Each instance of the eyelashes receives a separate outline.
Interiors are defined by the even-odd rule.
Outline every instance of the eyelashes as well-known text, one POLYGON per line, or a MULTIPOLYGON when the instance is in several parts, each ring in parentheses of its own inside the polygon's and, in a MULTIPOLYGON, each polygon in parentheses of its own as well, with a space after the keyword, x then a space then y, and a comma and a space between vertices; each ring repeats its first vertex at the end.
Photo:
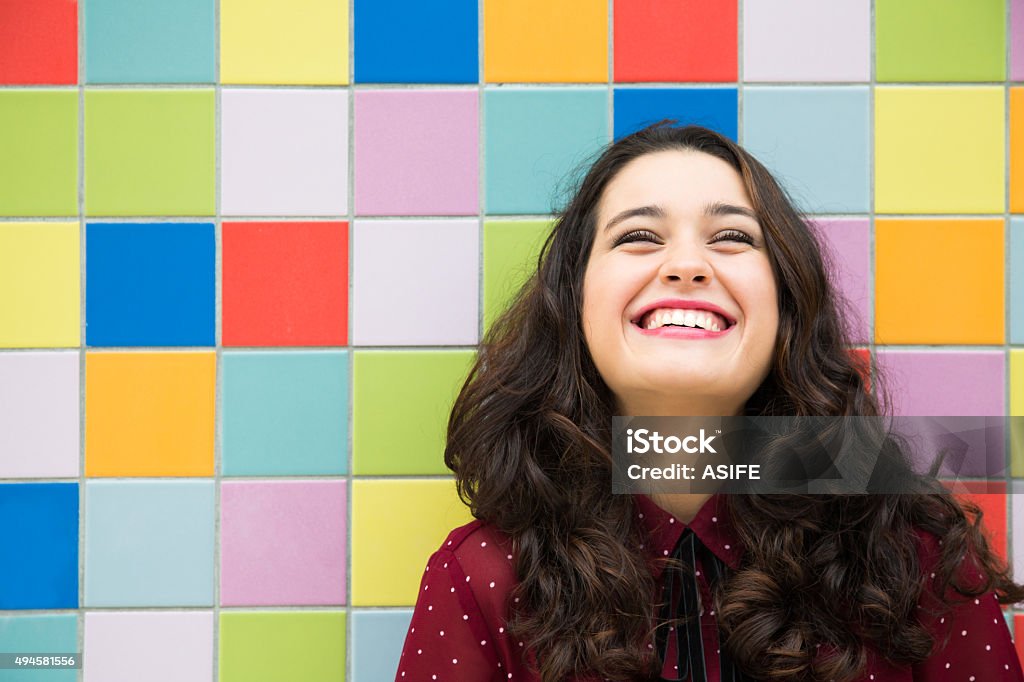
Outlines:
MULTIPOLYGON (((749 234, 740 230, 734 229, 726 229, 715 234, 712 238, 709 243, 730 242, 736 242, 750 245, 754 245, 754 238, 749 234)), ((614 246, 636 242, 650 242, 659 243, 659 237, 654 233, 648 230, 642 229, 630 231, 621 236, 614 242, 614 246)))

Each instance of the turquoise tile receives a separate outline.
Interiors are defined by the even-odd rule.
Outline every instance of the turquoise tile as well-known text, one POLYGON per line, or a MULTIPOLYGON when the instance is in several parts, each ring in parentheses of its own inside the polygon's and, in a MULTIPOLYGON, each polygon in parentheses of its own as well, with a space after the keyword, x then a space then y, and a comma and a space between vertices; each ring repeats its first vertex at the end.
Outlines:
POLYGON ((810 213, 869 212, 870 176, 869 155, 870 103, 868 87, 749 87, 743 91, 743 145, 773 172, 803 209, 810 213))
POLYGON ((225 352, 222 358, 223 394, 223 424, 222 473, 226 476, 309 475, 338 475, 347 473, 349 380, 347 352, 275 352, 225 352))
POLYGON ((86 486, 85 515, 85 606, 211 606, 213 602, 215 513, 213 480, 156 481, 87 481, 86 486))
POLYGON ((1024 344, 1024 217, 1014 215, 1010 220, 1010 260, 1008 274, 1010 321, 1010 332, 1009 336, 1011 344, 1024 344))
MULTIPOLYGON (((9 653, 44 653, 77 654, 81 653, 78 648, 78 618, 76 614, 49 614, 45 615, 0 616, 0 652, 9 653)), ((7 670, 0 671, 0 678, 6 682, 75 682, 78 678, 78 671, 74 669, 56 670, 7 670)))
POLYGON ((88 0, 84 5, 85 57, 86 83, 210 83, 215 81, 215 0, 176 0, 170 3, 163 0, 88 0))
POLYGON ((395 677, 405 638, 412 616, 412 609, 379 611, 352 611, 351 651, 353 678, 356 682, 375 680, 389 680, 395 677))
POLYGON ((486 90, 484 97, 485 192, 486 212, 491 215, 508 214, 549 214, 565 199, 559 192, 571 180, 570 174, 593 156, 608 140, 608 92, 606 88, 506 88, 486 90))

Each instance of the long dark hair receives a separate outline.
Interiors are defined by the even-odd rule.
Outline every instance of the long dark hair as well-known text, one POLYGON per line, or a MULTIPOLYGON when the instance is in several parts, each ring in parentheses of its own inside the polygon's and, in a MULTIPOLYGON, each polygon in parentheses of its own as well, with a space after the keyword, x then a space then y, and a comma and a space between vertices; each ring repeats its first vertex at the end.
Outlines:
MULTIPOLYGON (((581 326, 582 281, 594 238, 598 204, 608 183, 634 158, 663 150, 691 150, 723 159, 740 174, 762 228, 778 287, 779 327, 771 373, 746 404, 750 415, 880 415, 878 400, 866 388, 864 369, 847 351, 849 336, 815 236, 771 174, 741 147, 711 130, 662 122, 610 144, 590 168, 544 244, 535 273, 487 335, 450 415, 445 462, 455 472, 459 493, 475 515, 513 538, 519 582, 512 595, 510 630, 531 646, 542 680, 553 682, 587 671, 615 681, 658 674, 649 646, 654 628, 652 602, 655 586, 642 546, 645 540, 632 496, 611 494, 610 430, 615 400, 591 359, 581 326)), ((922 661, 934 647, 933 639, 912 613, 923 588, 915 536, 922 529, 943 539, 935 580, 940 596, 951 586, 962 595, 978 595, 995 588, 1003 604, 1024 600, 1024 589, 1014 583, 981 534, 981 511, 938 491, 934 494, 831 496, 726 495, 736 531, 746 550, 742 567, 715 591, 715 608, 727 651, 745 672, 761 679, 851 680, 864 668, 869 646, 896 665, 922 661), (961 584, 957 569, 969 550, 984 573, 981 582, 961 584), (817 645, 828 646, 832 656, 816 656, 817 645)))

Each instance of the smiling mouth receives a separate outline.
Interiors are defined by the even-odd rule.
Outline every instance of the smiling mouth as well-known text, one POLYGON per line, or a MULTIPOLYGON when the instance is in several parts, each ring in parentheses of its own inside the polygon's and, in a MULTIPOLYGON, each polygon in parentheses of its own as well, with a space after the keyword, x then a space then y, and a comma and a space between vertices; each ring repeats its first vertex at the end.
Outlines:
POLYGON ((651 330, 666 327, 684 327, 700 329, 712 332, 722 332, 734 325, 720 315, 711 311, 698 309, 684 309, 662 308, 650 311, 632 323, 642 329, 651 330))

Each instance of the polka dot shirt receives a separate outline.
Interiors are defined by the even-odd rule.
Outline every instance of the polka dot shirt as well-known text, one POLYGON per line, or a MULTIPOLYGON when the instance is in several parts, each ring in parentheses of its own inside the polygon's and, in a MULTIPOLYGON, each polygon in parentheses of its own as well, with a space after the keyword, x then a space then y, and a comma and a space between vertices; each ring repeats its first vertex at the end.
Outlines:
MULTIPOLYGON (((506 625, 510 611, 509 594, 517 579, 510 540, 490 526, 475 521, 452 532, 428 562, 421 581, 418 598, 396 674, 396 682, 490 682, 494 681, 539 682, 540 677, 529 669, 534 657, 527 646, 509 633, 506 625)), ((1024 676, 1000 606, 991 592, 954 607, 947 615, 934 618, 921 615, 921 622, 938 638, 937 651, 921 664, 911 667, 893 667, 880 657, 870 655, 863 681, 892 682, 1024 682, 1024 676), (948 644, 941 648, 944 635, 949 634, 948 644)), ((730 526, 721 496, 713 496, 704 504, 689 526, 705 545, 733 570, 739 566, 743 551, 730 526)), ((687 525, 670 516, 644 496, 637 496, 638 513, 648 533, 645 549, 653 559, 672 549, 687 525)), ((701 615, 708 680, 719 680, 718 635, 714 609, 704 608, 701 615)), ((921 562, 926 568, 934 563, 940 549, 934 536, 921 532, 921 562)), ((703 570, 697 575, 703 605, 712 602, 703 570)), ((674 652, 670 652, 663 672, 668 679, 674 677, 674 652)), ((938 600, 926 593, 919 608, 924 615, 938 600)), ((595 678, 580 678, 578 682, 601 682, 595 678)), ((660 569, 652 569, 657 580, 660 569)))

